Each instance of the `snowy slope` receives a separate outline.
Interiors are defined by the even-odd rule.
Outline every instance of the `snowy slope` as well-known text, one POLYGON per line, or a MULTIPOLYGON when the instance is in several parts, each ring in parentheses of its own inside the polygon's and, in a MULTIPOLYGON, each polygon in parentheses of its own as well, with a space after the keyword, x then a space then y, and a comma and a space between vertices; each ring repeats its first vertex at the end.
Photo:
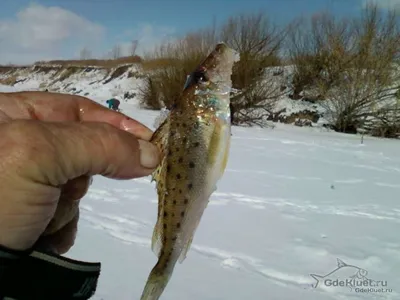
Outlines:
MULTIPOLYGON (((143 83, 143 71, 139 65, 123 65, 109 70, 99 67, 82 66, 78 67, 64 67, 55 65, 41 66, 34 66, 23 68, 16 68, 6 71, 0 69, 0 81, 10 79, 14 79, 15 83, 12 88, 19 90, 41 90, 50 89, 48 91, 72 94, 83 96, 99 100, 104 106, 106 100, 115 97, 124 102, 134 104, 138 103, 139 88, 143 83), (128 91, 130 97, 125 97, 128 91)), ((287 123, 283 119, 297 113, 302 112, 316 113, 318 116, 322 116, 325 111, 321 104, 304 101, 294 100, 289 98, 291 84, 293 73, 293 66, 280 67, 266 68, 264 76, 263 84, 270 92, 269 97, 276 96, 277 101, 272 109, 275 113, 279 113, 280 119, 283 123, 287 123), (281 85, 286 85, 285 91, 280 90, 281 85)), ((325 119, 321 117, 316 123, 312 123, 312 126, 317 127, 328 123, 325 119)), ((254 110, 254 115, 266 113, 261 110, 254 110)), ((295 122, 294 118, 291 123, 295 122)))
MULTIPOLYGON (((100 101, 104 104, 106 100, 117 96, 120 100, 124 99, 124 95, 127 91, 133 94, 138 94, 138 87, 143 83, 138 72, 138 66, 134 65, 122 65, 111 70, 97 67, 80 67, 76 69, 73 67, 63 69, 59 66, 33 66, 27 69, 15 69, 7 73, 0 73, 0 80, 12 77, 19 79, 12 87, 7 87, 7 89, 16 90, 43 90, 48 89, 48 91, 72 94, 94 98, 100 101), (68 72, 73 74, 67 76, 68 72), (116 71, 118 76, 114 76, 116 71), (117 72, 122 70, 121 74, 117 72)), ((126 99, 125 102, 133 102, 126 99)))
MULTIPOLYGON (((191 249, 183 264, 177 264, 172 278, 163 295, 162 300, 190 299, 195 300, 245 299, 266 300, 283 300, 400 299, 400 240, 397 229, 400 224, 400 204, 398 200, 400 189, 400 172, 399 141, 366 137, 361 145, 359 136, 334 133, 312 128, 301 128, 278 124, 275 129, 233 128, 231 153, 227 169, 202 219, 191 249), (361 293, 346 287, 328 287, 321 282, 317 288, 311 287, 317 282, 309 274, 325 275, 337 269, 337 258, 353 267, 342 267, 326 278, 344 280, 358 273, 375 281, 386 281, 391 292, 361 293)), ((96 177, 88 193, 82 201, 82 213, 76 245, 66 256, 77 259, 102 262, 102 270, 97 293, 93 299, 122 300, 139 299, 147 277, 157 258, 150 250, 150 240, 157 213, 157 198, 154 184, 147 178, 125 181, 117 181, 96 177)), ((124 112, 151 127, 158 113, 140 110, 133 104, 121 103, 124 112)))

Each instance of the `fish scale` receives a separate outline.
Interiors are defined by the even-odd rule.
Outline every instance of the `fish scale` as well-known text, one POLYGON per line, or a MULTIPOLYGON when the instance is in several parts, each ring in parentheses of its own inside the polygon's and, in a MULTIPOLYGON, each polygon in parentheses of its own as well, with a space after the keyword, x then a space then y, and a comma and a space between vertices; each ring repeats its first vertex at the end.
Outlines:
MULTIPOLYGON (((161 261, 169 260, 169 255, 165 249, 169 248, 168 242, 174 242, 177 237, 184 239, 184 237, 179 236, 180 228, 185 222, 185 217, 194 200, 198 198, 201 191, 200 187, 204 186, 207 172, 208 155, 204 155, 209 147, 207 144, 208 139, 202 137, 211 134, 213 127, 209 125, 203 129, 194 129, 190 136, 185 136, 187 131, 187 127, 193 127, 197 121, 195 117, 191 116, 186 116, 179 112, 172 112, 169 126, 168 147, 165 154, 164 178, 161 177, 157 189, 158 191, 160 207, 159 212, 159 219, 156 226, 163 233, 155 231, 155 236, 164 249, 164 256, 159 257, 161 261)), ((158 255, 159 250, 154 250, 158 255)))
POLYGON ((157 185, 158 203, 157 221, 153 232, 152 245, 152 251, 158 256, 158 261, 151 271, 142 294, 141 300, 158 300, 170 280, 176 262, 183 262, 190 248, 196 230, 211 195, 216 189, 216 184, 224 172, 227 162, 230 143, 229 94, 231 83, 230 77, 234 60, 235 52, 224 44, 218 44, 215 49, 200 65, 193 76, 189 77, 187 81, 181 97, 164 121, 155 132, 151 140, 159 149, 162 159, 160 164, 152 176, 157 185))

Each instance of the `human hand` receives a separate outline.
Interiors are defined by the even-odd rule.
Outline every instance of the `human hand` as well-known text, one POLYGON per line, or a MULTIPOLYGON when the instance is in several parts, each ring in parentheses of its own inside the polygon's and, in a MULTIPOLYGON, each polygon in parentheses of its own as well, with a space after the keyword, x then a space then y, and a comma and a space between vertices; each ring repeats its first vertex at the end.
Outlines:
POLYGON ((85 194, 91 182, 91 176, 98 174, 115 179, 129 179, 150 175, 159 162, 158 151, 149 141, 153 132, 138 122, 120 113, 112 111, 84 97, 42 92, 20 92, 18 93, 0 93, 0 188, 1 192, 0 203, 0 245, 17 250, 24 250, 32 247, 44 233, 46 242, 59 254, 66 253, 74 243, 79 215, 79 201, 85 194))

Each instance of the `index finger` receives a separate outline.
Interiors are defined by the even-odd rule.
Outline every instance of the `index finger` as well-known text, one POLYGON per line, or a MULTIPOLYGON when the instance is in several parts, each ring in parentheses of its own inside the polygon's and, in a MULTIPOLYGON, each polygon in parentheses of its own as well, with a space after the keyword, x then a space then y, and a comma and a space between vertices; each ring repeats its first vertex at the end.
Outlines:
POLYGON ((81 97, 77 97, 78 108, 79 112, 79 119, 82 121, 102 121, 110 124, 124 130, 128 131, 132 133, 139 138, 145 140, 150 140, 153 133, 148 127, 141 123, 129 117, 122 113, 113 111, 97 103, 86 98, 81 97))
POLYGON ((29 91, 30 92, 0 93, 0 110, 12 119, 34 119, 44 121, 78 121, 85 122, 89 121, 96 122, 104 122, 131 133, 137 137, 144 140, 150 140, 153 132, 143 124, 119 112, 113 111, 87 98, 80 96, 64 94, 44 92, 29 91))

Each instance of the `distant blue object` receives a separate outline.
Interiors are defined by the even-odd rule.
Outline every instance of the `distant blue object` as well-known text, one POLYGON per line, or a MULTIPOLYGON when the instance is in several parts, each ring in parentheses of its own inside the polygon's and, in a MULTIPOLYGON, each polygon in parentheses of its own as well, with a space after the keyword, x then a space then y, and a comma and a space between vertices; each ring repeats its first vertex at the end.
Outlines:
POLYGON ((183 90, 185 90, 188 86, 191 80, 191 75, 187 75, 186 81, 184 85, 183 90))
POLYGON ((107 105, 108 103, 108 108, 113 110, 117 110, 119 109, 120 101, 114 98, 112 98, 106 101, 107 105))

